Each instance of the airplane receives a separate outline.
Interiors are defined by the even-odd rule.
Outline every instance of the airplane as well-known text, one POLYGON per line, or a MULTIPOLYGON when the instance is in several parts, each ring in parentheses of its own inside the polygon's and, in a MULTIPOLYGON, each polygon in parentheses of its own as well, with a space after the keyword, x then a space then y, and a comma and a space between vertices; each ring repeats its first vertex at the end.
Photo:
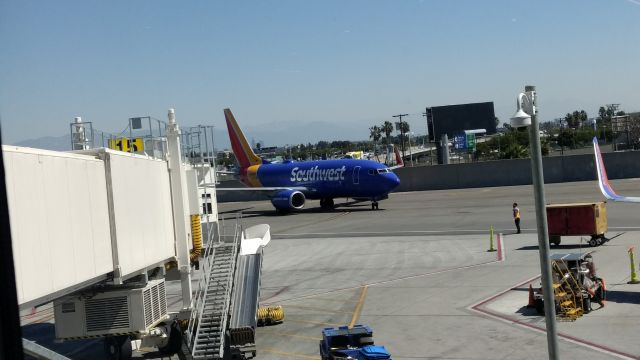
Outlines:
POLYGON ((372 210, 378 210, 378 201, 388 198, 388 194, 400 184, 400 180, 392 170, 403 166, 402 160, 396 151, 398 166, 390 167, 374 161, 350 159, 299 161, 287 160, 281 163, 271 163, 262 159, 254 153, 233 115, 230 109, 224 109, 225 117, 232 149, 240 168, 239 175, 240 181, 249 187, 245 188, 220 188, 216 189, 230 191, 243 190, 268 192, 275 210, 283 213, 303 208, 307 199, 319 199, 321 208, 331 210, 334 206, 334 198, 347 197, 362 201, 371 201, 372 210))
POLYGON ((613 189, 609 183, 601 152, 598 144, 597 137, 593 137, 593 141, 595 161, 599 184, 600 189, 605 198, 618 202, 625 202, 640 203, 640 197, 631 197, 618 195, 613 189))

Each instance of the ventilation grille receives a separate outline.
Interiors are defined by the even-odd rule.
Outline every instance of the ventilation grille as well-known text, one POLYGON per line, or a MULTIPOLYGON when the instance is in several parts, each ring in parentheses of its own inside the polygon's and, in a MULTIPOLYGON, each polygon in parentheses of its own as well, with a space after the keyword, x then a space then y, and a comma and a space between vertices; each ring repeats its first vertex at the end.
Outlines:
POLYGON ((145 327, 146 327, 150 326, 153 321, 153 317, 152 316, 148 316, 148 314, 152 314, 152 298, 151 294, 152 288, 145 290, 143 294, 144 309, 145 319, 145 327))
POLYGON ((165 285, 164 280, 156 285, 144 291, 143 296, 145 323, 146 328, 166 315, 167 311, 165 285))
POLYGON ((116 297, 101 299, 89 299, 85 301, 86 328, 87 332, 92 332, 110 330, 121 328, 129 329, 130 324, 128 305, 128 300, 127 296, 116 297))
POLYGON ((161 313, 160 315, 162 316, 167 313, 167 305, 166 298, 165 283, 163 280, 158 286, 158 291, 160 302, 160 309, 161 313))

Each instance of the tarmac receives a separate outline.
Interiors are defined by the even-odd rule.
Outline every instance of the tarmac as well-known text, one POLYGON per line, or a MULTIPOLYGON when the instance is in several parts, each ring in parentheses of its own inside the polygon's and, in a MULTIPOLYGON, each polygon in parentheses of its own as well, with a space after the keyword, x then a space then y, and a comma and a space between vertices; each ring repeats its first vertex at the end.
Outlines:
MULTIPOLYGON (((243 213, 243 226, 266 223, 271 226, 272 242, 265 248, 261 287, 261 305, 283 305, 286 319, 280 324, 257 328, 257 359, 318 359, 322 328, 360 323, 372 326, 376 343, 385 346, 395 359, 537 359, 548 357, 543 318, 527 307, 529 283, 538 286, 540 273, 532 186, 507 187, 396 193, 380 204, 380 210, 372 211, 369 203, 358 203, 336 198, 337 208, 331 211, 321 210, 317 201, 308 201, 304 210, 285 215, 276 214, 269 201, 218 204, 220 215, 232 219, 239 210, 243 213), (502 260, 495 252, 489 252, 489 226, 503 235, 504 251, 502 260), (523 234, 515 234, 511 211, 512 202, 518 202, 522 215, 523 234)), ((640 315, 640 285, 626 284, 630 277, 628 247, 640 245, 639 204, 611 203, 607 205, 609 228, 608 236, 621 235, 602 246, 593 249, 585 245, 587 237, 566 237, 552 252, 593 252, 599 276, 606 279, 609 292, 606 306, 571 322, 558 322, 560 359, 591 359, 640 358, 640 343, 635 332, 640 315)), ((54 344, 51 308, 42 307, 36 314, 23 314, 25 336, 56 347, 67 347, 65 353, 76 359, 102 359, 102 341, 94 340, 54 344)), ((602 201, 595 181, 545 185, 547 203, 602 201)), ((640 179, 612 180, 612 185, 619 193, 631 195, 640 193, 640 179)), ((180 306, 179 298, 168 298, 171 307, 180 306)), ((137 354, 147 359, 153 354, 137 354)), ((168 289, 178 285, 169 281, 168 289)))
MULTIPOLYGON (((375 343, 386 346, 394 359, 538 359, 548 357, 543 317, 528 308, 528 285, 539 286, 539 257, 532 186, 398 193, 391 194, 390 199, 380 203, 380 210, 372 211, 369 204, 339 200, 335 211, 320 211, 316 201, 309 201, 304 210, 284 216, 275 214, 269 202, 250 202, 218 205, 220 213, 227 217, 242 209, 244 226, 262 223, 270 224, 273 239, 265 249, 260 305, 283 305, 286 317, 282 324, 257 328, 257 359, 317 359, 322 328, 362 323, 373 327, 375 343), (500 262, 495 252, 489 252, 489 226, 504 236, 504 258, 500 262), (522 213, 523 234, 515 234, 511 211, 512 202, 518 202, 522 213)), ((611 203, 607 204, 609 227, 607 237, 622 234, 601 247, 591 248, 586 244, 587 237, 565 237, 559 247, 552 247, 552 253, 593 251, 599 276, 606 279, 609 292, 606 306, 583 316, 574 322, 558 322, 560 359, 640 358, 640 343, 635 332, 640 315, 640 285, 626 284, 630 277, 628 247, 640 245, 640 225, 637 204, 611 203)), ((549 185, 545 187, 547 203, 602 201, 596 181, 549 185)), ((631 195, 640 192, 640 179, 611 181, 618 192, 631 195)))

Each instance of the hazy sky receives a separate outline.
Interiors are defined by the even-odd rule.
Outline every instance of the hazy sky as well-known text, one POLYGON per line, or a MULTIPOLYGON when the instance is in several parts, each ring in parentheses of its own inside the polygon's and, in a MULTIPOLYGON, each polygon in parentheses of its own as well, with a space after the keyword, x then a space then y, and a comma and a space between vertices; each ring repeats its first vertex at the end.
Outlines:
MULTIPOLYGON (((66 134, 72 117, 80 116, 105 131, 121 131, 131 116, 149 115, 165 120, 167 108, 175 107, 180 124, 213 124, 224 127, 222 108, 231 107, 243 128, 278 122, 304 122, 321 121, 361 125, 362 133, 344 134, 344 138, 367 139, 368 127, 390 119, 393 114, 407 113, 413 131, 424 134, 426 125, 420 114, 428 106, 494 100, 497 116, 505 123, 515 110, 515 96, 527 83, 538 86, 541 120, 549 120, 580 108, 595 116, 599 105, 619 102, 626 111, 640 111, 640 0, 492 0, 286 1, 26 1, 0 0, 0 5, 0 118, 5 143, 43 136, 66 134)), ((281 144, 294 142, 284 132, 281 144)))

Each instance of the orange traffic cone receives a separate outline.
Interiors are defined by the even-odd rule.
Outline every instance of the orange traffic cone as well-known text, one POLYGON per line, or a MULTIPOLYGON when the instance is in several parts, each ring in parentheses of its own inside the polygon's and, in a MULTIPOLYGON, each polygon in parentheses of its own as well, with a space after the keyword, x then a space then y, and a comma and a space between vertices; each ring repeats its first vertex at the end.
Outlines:
POLYGON ((535 302, 533 289, 531 284, 529 284, 529 298, 527 308, 531 308, 535 307, 535 302))

